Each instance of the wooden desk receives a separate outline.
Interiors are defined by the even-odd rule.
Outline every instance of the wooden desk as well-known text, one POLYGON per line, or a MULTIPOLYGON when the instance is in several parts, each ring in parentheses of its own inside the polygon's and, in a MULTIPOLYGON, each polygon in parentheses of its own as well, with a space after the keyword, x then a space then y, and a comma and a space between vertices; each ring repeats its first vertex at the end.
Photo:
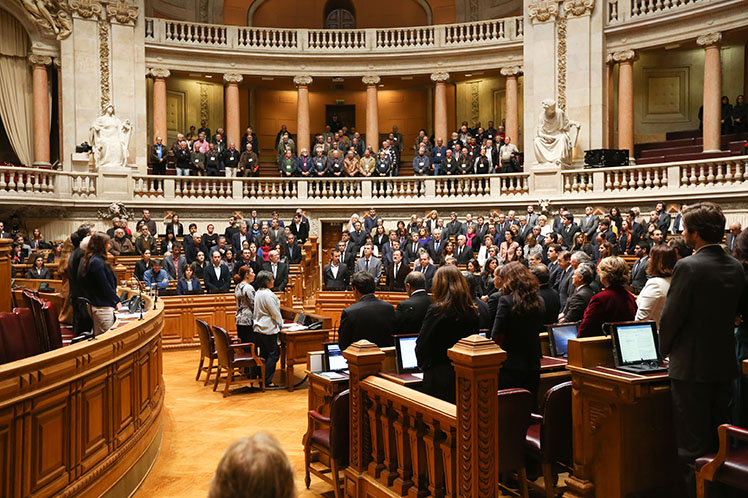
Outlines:
POLYGON ((569 363, 573 384, 572 404, 573 418, 574 473, 567 481, 569 488, 565 496, 571 498, 583 497, 616 498, 635 496, 680 497, 686 494, 678 488, 677 453, 672 422, 669 378, 667 373, 640 375, 622 372, 613 368, 612 341, 607 336, 569 340, 569 363))
POLYGON ((379 376, 403 386, 409 387, 415 389, 419 389, 423 382, 422 374, 417 376, 413 374, 407 373, 401 374, 394 372, 380 372, 379 376))
POLYGON ((328 341, 329 335, 332 330, 323 328, 316 330, 282 331, 279 333, 280 345, 281 374, 285 381, 288 392, 293 392, 294 388, 294 366, 297 364, 306 364, 307 360, 307 354, 313 351, 317 351, 323 348, 323 344, 328 341))

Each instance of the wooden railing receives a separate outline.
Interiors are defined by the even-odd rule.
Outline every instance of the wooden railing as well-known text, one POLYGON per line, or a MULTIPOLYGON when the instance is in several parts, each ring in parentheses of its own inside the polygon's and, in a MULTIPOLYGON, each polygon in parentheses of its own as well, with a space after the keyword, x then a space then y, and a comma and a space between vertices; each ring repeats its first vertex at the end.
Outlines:
POLYGON ((240 51, 260 51, 307 53, 338 52, 343 49, 349 52, 384 52, 388 54, 421 50, 468 47, 467 46, 499 44, 523 40, 523 18, 519 16, 476 22, 444 25, 391 28, 353 29, 340 30, 294 29, 230 26, 204 24, 147 17, 145 25, 145 36, 147 45, 195 46, 204 49, 230 49, 240 51))
POLYGON ((362 498, 370 495, 399 497, 408 496, 449 498, 463 496, 482 498, 495 497, 498 493, 498 371, 507 354, 491 341, 475 335, 458 342, 449 352, 456 371, 457 404, 453 405, 376 376, 381 370, 386 353, 367 341, 356 342, 343 353, 348 362, 350 373, 350 456, 346 476, 345 494, 350 498, 362 498))

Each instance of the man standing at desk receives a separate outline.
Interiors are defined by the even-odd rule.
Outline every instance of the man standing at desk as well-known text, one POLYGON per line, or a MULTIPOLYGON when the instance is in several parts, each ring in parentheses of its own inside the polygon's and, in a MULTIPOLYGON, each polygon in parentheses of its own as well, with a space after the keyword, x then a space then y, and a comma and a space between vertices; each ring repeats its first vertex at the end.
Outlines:
POLYGON ((409 273, 405 279, 405 288, 409 297, 398 304, 395 311, 395 319, 397 334, 419 334, 423 321, 429 306, 431 305, 431 298, 425 290, 426 282, 424 274, 414 271, 409 273))
POLYGON ((338 333, 339 337, 338 343, 341 351, 345 349, 353 343, 365 339, 380 347, 393 346, 393 331, 395 310, 392 305, 379 299, 374 295, 376 284, 373 276, 365 271, 359 271, 353 274, 351 283, 353 288, 354 299, 358 302, 342 310, 338 333))
POLYGON ((724 232, 725 218, 719 206, 713 203, 705 202, 689 206, 683 214, 684 238, 687 245, 695 250, 694 254, 677 262, 660 323, 660 347, 662 355, 670 355, 669 373, 679 459, 686 465, 686 479, 690 495, 695 496, 694 460, 703 455, 716 452, 718 447, 717 434, 718 425, 729 422, 729 407, 732 381, 739 373, 735 356, 734 323, 744 283, 744 273, 740 263, 726 254, 720 245, 724 232))

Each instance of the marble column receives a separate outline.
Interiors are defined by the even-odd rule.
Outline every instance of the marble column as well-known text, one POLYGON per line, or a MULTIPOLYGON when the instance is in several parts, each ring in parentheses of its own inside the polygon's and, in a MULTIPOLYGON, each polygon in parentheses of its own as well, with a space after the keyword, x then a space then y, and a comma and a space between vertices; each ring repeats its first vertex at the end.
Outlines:
POLYGON ((378 85, 381 79, 376 75, 366 75, 362 78, 362 82, 367 85, 366 94, 366 117, 365 142, 367 147, 371 147, 373 151, 378 151, 379 135, 378 106, 378 85))
POLYGON ((697 38, 697 44, 704 47, 705 51, 703 105, 703 152, 717 151, 721 150, 721 53, 720 55, 722 33, 717 32, 704 35, 697 38))
POLYGON ((50 166, 50 126, 48 76, 47 68, 52 62, 52 57, 34 54, 28 56, 33 69, 32 89, 33 101, 33 145, 34 149, 33 162, 34 166, 50 166))
POLYGON ((223 74, 223 79, 226 83, 224 100, 225 102, 226 144, 234 143, 237 149, 240 149, 241 126, 240 119, 240 102, 238 85, 243 79, 242 74, 232 73, 223 74))
POLYGON ((161 137, 165 145, 168 141, 168 136, 167 113, 166 80, 170 75, 170 70, 163 68, 150 68, 149 75, 154 79, 153 86, 153 136, 154 144, 157 137, 161 137))
POLYGON ((522 72, 522 68, 518 66, 513 66, 509 67, 504 67, 500 69, 500 74, 506 77, 506 115, 505 130, 507 134, 515 144, 519 143, 519 125, 518 86, 518 77, 522 72))
POLYGON ((298 154, 304 148, 308 150, 310 146, 310 125, 309 102, 309 94, 308 87, 313 81, 312 77, 308 75, 301 75, 294 77, 293 81, 297 88, 298 93, 297 104, 297 135, 296 146, 298 154))
POLYGON ((449 140, 447 116, 447 107, 446 84, 450 76, 448 72, 437 72, 431 74, 430 79, 435 82, 434 93, 434 139, 442 138, 445 144, 449 140))
POLYGON ((633 50, 624 50, 613 54, 613 59, 619 63, 618 106, 618 149, 628 149, 630 161, 634 156, 634 111, 633 64, 638 56, 633 50))
POLYGON ((613 114, 615 102, 614 87, 614 71, 615 63, 612 54, 608 54, 606 61, 606 113, 605 117, 606 137, 605 148, 614 148, 615 138, 615 128, 613 124, 613 114))

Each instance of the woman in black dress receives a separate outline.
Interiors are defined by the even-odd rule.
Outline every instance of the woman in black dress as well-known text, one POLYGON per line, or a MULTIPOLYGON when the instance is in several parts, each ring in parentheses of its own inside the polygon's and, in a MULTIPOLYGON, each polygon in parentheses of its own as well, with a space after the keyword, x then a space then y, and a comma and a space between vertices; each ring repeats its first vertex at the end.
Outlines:
POLYGON ((540 364, 541 354, 539 334, 543 324, 544 302, 538 294, 539 283, 536 277, 526 267, 516 262, 502 266, 499 272, 502 295, 499 300, 491 336, 495 342, 507 352, 507 357, 501 368, 499 375, 499 389, 523 388, 533 393, 535 400, 537 396, 540 374, 540 364))
POLYGON ((460 339, 479 332, 479 318, 477 309, 472 298, 467 280, 455 266, 448 265, 438 269, 434 276, 432 291, 432 302, 427 311, 416 344, 416 354, 419 366, 423 372, 423 392, 430 395, 451 403, 456 403, 455 372, 447 353, 460 339))

